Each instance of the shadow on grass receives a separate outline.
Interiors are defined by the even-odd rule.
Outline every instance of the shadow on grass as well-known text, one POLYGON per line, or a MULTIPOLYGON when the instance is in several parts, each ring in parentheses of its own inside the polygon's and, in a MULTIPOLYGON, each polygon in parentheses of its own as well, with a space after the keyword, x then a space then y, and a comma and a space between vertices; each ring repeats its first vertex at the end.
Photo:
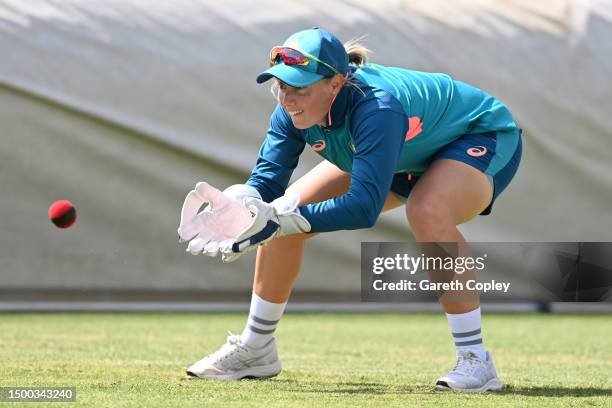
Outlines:
MULTIPOLYGON (((407 394, 446 394, 450 391, 436 389, 432 386, 403 385, 372 382, 337 382, 303 381, 292 379, 278 379, 273 381, 280 386, 286 386, 286 391, 309 393, 340 394, 369 394, 373 395, 392 394, 398 395, 407 394)), ((517 395, 539 397, 612 397, 612 388, 538 386, 534 387, 525 387, 510 385, 506 385, 501 391, 488 394, 504 396, 511 395, 517 395)))
POLYGON ((435 392, 434 387, 422 386, 415 386, 391 384, 372 382, 340 382, 304 381, 292 379, 276 379, 275 382, 282 386, 286 386, 286 390, 294 392, 333 394, 368 394, 372 395, 393 394, 399 395, 404 394, 431 394, 435 392))
POLYGON ((567 386, 569 387, 544 386, 524 387, 512 385, 506 385, 498 394, 503 395, 514 394, 518 395, 544 397, 590 397, 605 396, 612 397, 612 388, 575 387, 567 386))

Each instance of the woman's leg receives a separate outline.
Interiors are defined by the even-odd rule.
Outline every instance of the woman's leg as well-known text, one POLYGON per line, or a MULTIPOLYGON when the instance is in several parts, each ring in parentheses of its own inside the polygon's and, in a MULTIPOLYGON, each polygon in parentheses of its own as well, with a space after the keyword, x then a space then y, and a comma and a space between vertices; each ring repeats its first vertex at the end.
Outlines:
MULTIPOLYGON (((493 189, 486 175, 465 163, 448 159, 439 159, 433 163, 411 192, 407 205, 407 215, 417 242, 450 243, 458 243, 456 256, 471 256, 463 235, 457 230, 457 225, 467 222, 483 211, 490 203, 493 193, 493 189)), ((440 302, 445 311, 457 353, 457 363, 451 372, 436 381, 436 388, 478 392, 501 389, 501 383, 498 378, 491 358, 484 348, 481 330, 481 316, 478 291, 448 291, 440 297, 440 302)), ((473 271, 467 271, 462 274, 455 274, 452 278, 462 282, 475 278, 473 271)), ((432 280, 448 280, 448 276, 441 277, 442 271, 429 272, 432 280)), ((440 256, 440 252, 433 255, 440 256)))
MULTIPOLYGON (((270 302, 281 303, 288 301, 293 285, 299 274, 303 255, 305 241, 318 234, 295 234, 274 239, 266 245, 258 248, 253 287, 254 294, 270 302)), ((323 161, 289 187, 288 191, 299 193, 301 200, 300 205, 319 202, 344 194, 348 191, 350 184, 350 174, 343 172, 334 165, 327 161, 323 161)), ((397 207, 402 204, 393 194, 389 194, 383 210, 384 211, 397 207)))
MULTIPOLYGON (((266 378, 277 375, 281 370, 281 364, 278 358, 273 334, 282 315, 291 290, 300 270, 305 240, 316 234, 296 234, 275 239, 258 249, 250 310, 248 319, 243 332, 240 336, 229 336, 226 344, 221 349, 190 366, 187 370, 188 376, 213 379, 238 379, 246 377, 266 378)), ((323 161, 288 189, 300 195, 302 204, 318 202, 347 193, 350 186, 350 175, 340 170, 329 162, 323 161)), ((390 192, 383 210, 398 207, 402 203, 390 192)))
MULTIPOLYGON (((230 336, 226 344, 218 351, 197 362, 187 369, 187 375, 203 378, 218 379, 238 379, 246 377, 266 378, 277 375, 281 370, 281 364, 278 357, 273 334, 282 315, 294 282, 299 273, 305 240, 314 234, 296 234, 274 239, 264 246, 258 248, 253 289, 249 314, 244 330, 240 336, 230 336)), ((346 193, 350 184, 350 175, 343 172, 329 162, 323 161, 289 188, 300 195, 302 204, 320 201, 346 193)))
MULTIPOLYGON (((407 216, 417 242, 445 243, 450 242, 459 243, 458 247, 461 252, 458 256, 469 256, 465 239, 456 226, 472 219, 482 212, 490 203, 493 193, 492 187, 486 175, 468 164, 450 159, 441 159, 434 162, 418 182, 411 193, 406 208, 407 216)), ((455 293, 450 292, 440 298, 440 302, 446 312, 455 314, 468 312, 479 308, 478 292, 466 293, 459 296, 455 293)), ((461 280, 474 279, 473 272, 469 271, 460 276, 454 276, 461 280)))

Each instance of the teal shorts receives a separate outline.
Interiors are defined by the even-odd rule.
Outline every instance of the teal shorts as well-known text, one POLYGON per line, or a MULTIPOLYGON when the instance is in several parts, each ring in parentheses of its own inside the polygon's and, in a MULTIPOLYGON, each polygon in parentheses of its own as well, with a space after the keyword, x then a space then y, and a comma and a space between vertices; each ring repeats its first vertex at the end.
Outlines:
MULTIPOLYGON (((451 159, 466 163, 487 175, 493 187, 493 197, 490 204, 480 215, 486 215, 490 214, 494 203, 497 198, 507 187, 516 173, 521 160, 522 150, 521 130, 512 133, 504 132, 494 132, 465 135, 445 146, 436 153, 430 163, 440 159, 451 159)), ((395 173, 390 190, 402 201, 406 202, 412 190, 421 176, 406 172, 395 173)))

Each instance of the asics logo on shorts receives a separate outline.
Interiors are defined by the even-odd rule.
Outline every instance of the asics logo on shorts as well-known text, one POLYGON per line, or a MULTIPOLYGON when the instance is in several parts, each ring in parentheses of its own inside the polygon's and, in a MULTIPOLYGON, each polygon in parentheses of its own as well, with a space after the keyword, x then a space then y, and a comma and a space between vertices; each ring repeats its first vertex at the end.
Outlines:
POLYGON ((311 145, 311 149, 315 152, 319 152, 325 149, 326 148, 326 144, 324 140, 317 140, 316 142, 311 145))
POLYGON ((484 146, 478 146, 467 149, 467 154, 473 157, 479 157, 483 156, 487 153, 488 149, 484 146))

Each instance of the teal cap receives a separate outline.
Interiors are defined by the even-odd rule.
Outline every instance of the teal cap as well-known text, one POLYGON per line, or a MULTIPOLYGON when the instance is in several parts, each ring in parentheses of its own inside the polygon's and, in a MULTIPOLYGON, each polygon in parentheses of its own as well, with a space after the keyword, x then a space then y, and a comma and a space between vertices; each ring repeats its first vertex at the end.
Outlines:
POLYGON ((262 83, 274 77, 287 84, 294 87, 306 87, 325 77, 330 77, 338 73, 345 75, 348 71, 348 55, 342 43, 331 33, 321 28, 316 27, 301 31, 290 36, 282 45, 302 52, 305 56, 310 57, 308 65, 286 65, 281 61, 258 75, 257 82, 262 83))

